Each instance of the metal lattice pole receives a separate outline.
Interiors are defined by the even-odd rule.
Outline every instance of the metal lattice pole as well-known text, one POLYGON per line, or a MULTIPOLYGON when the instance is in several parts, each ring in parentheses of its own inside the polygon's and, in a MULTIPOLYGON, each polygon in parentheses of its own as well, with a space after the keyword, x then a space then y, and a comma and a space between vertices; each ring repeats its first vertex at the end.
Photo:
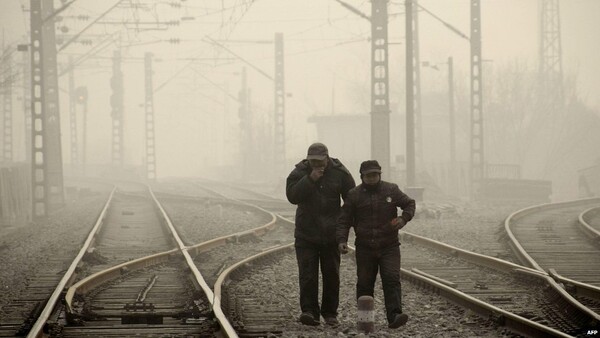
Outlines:
POLYGON ((285 141, 285 99, 284 64, 284 56, 283 33, 275 33, 275 62, 274 91, 274 147, 273 149, 274 153, 275 167, 277 171, 276 175, 282 175, 286 166, 285 141))
MULTIPOLYGON (((79 163, 78 152, 77 117, 77 109, 76 105, 77 103, 77 99, 75 91, 74 78, 74 71, 72 67, 69 71, 69 104, 70 126, 70 139, 71 161, 73 172, 75 172, 79 163)), ((69 58, 69 64, 73 64, 73 59, 71 55, 69 58)))
POLYGON ((32 139, 31 132, 32 128, 31 103, 31 67, 30 63, 31 59, 31 55, 28 48, 22 51, 23 59, 22 81, 23 91, 23 104, 24 124, 25 146, 25 161, 30 161, 31 157, 31 152, 32 148, 31 143, 32 139))
POLYGON ((563 74, 562 63, 562 50, 559 0, 541 0, 540 5, 540 34, 539 57, 539 67, 541 87, 540 95, 545 106, 554 110, 559 110, 564 104, 563 74))
POLYGON ((114 51, 112 60, 113 64, 113 75, 111 79, 111 89, 112 87, 111 104, 112 130, 112 164, 119 168, 123 167, 123 113, 124 108, 123 99, 123 75, 121 69, 121 55, 120 51, 114 51))
POLYGON ((145 127, 146 165, 146 179, 153 181, 156 180, 156 163, 155 140, 154 111, 153 88, 153 82, 152 78, 153 74, 152 65, 152 53, 146 53, 145 56, 145 127))
POLYGON ((415 132, 415 119, 414 92, 415 88, 414 83, 414 71, 415 65, 413 56, 414 50, 413 46, 414 40, 412 37, 413 33, 413 21, 412 17, 414 13, 412 0, 405 0, 405 10, 406 16, 405 21, 406 47, 406 181, 407 187, 416 187, 416 180, 415 132))
POLYGON ((13 123, 12 116, 13 112, 12 97, 12 85, 13 79, 12 58, 10 53, 7 53, 2 61, 4 78, 2 80, 2 91, 3 97, 2 101, 3 123, 3 142, 2 159, 6 162, 13 162, 13 123))
POLYGON ((484 146, 483 123, 483 106, 482 55, 481 32, 481 13, 480 0, 471 0, 471 99, 471 152, 470 156, 471 184, 471 198, 477 198, 482 179, 485 178, 484 167, 484 146))
POLYGON ((423 131, 423 127, 421 103, 420 63, 419 23, 419 13, 418 0, 412 0, 412 43, 413 77, 413 102, 414 116, 415 138, 415 164, 416 168, 424 168, 423 131))
POLYGON ((55 30, 53 15, 53 0, 31 0, 30 9, 31 34, 32 118, 32 201, 34 218, 44 217, 57 206, 64 203, 62 160, 60 133, 60 123, 56 58, 55 30))

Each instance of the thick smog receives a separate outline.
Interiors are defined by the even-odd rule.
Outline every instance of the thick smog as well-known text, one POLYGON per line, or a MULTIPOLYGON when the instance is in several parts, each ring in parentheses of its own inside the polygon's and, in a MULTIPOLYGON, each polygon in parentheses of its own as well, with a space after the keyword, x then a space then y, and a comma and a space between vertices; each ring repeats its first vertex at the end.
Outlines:
POLYGON ((208 337, 330 337, 378 336, 597 337, 600 326, 600 169, 600 46, 598 42, 600 2, 593 0, 367 0, 5 0, 0 2, 0 287, 0 336, 57 337, 208 337))

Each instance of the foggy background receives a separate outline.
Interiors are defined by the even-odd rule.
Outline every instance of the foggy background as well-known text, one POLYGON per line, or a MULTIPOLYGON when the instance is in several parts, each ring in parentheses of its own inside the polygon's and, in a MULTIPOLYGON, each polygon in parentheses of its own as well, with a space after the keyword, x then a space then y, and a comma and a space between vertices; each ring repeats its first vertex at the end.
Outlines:
MULTIPOLYGON (((318 140, 328 144, 331 156, 340 158, 358 181, 358 163, 370 157, 370 23, 332 0, 237 0, 124 1, 78 39, 91 44, 76 42, 58 54, 59 70, 65 66, 69 56, 77 58, 107 39, 112 41, 75 69, 75 85, 88 87, 88 120, 87 163, 94 166, 111 162, 110 82, 113 52, 120 49, 123 60, 125 111, 124 153, 126 166, 142 173, 144 150, 144 52, 154 53, 154 89, 162 86, 154 95, 158 177, 179 176, 199 176, 256 181, 285 181, 285 176, 266 178, 259 168, 272 166, 270 141, 272 130, 273 82, 226 50, 209 41, 213 39, 268 75, 274 75, 274 33, 283 32, 285 57, 286 169, 305 157, 308 144, 318 140), (237 101, 242 69, 246 67, 251 98, 255 168, 252 175, 244 175, 240 163, 240 124, 237 101), (337 115, 350 115, 348 125, 318 135, 317 122, 337 115)), ((482 32, 484 99, 485 158, 488 163, 521 165, 522 178, 553 180, 553 200, 577 197, 577 171, 600 163, 600 38, 600 0, 574 0, 560 1, 564 81, 566 109, 559 114, 544 114, 533 100, 538 70, 539 4, 537 0, 482 0, 482 32)), ((421 68, 424 164, 419 170, 434 178, 449 159, 446 60, 451 55, 454 59, 457 131, 457 161, 469 164, 469 43, 420 11, 420 60, 430 64, 421 68)), ((405 90, 404 1, 389 1, 389 39, 392 163, 401 168, 405 149, 404 109, 405 90)), ((118 1, 78 0, 61 14, 62 20, 56 23, 57 40, 68 40, 118 1)), ((0 0, 0 17, 5 47, 30 42, 26 36, 29 27, 29 1, 0 0)), ((422 5, 469 36, 469 0, 419 0, 422 5)), ((70 159, 68 95, 61 90, 61 125, 64 168, 68 174, 70 159)), ((14 114, 15 161, 24 161, 23 115, 14 114)), ((349 4, 370 15, 370 1, 348 0, 349 4)), ((68 77, 59 78, 59 87, 66 90, 68 77)), ((18 99, 13 104, 18 111, 22 104, 18 99)), ((22 62, 18 53, 12 61, 22 62)), ((65 2, 55 1, 56 8, 65 2)))

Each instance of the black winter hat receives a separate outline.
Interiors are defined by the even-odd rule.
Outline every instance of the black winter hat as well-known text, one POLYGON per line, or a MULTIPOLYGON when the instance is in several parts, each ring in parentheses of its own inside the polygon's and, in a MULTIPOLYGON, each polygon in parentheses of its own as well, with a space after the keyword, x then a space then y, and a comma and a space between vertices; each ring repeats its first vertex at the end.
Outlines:
POLYGON ((307 159, 309 160, 313 159, 320 160, 325 160, 328 156, 328 150, 326 146, 322 143, 312 143, 308 149, 307 154, 307 159))
POLYGON ((371 173, 376 172, 381 174, 381 167, 378 162, 379 161, 373 160, 368 160, 361 163, 360 170, 359 170, 361 175, 365 175, 371 173))

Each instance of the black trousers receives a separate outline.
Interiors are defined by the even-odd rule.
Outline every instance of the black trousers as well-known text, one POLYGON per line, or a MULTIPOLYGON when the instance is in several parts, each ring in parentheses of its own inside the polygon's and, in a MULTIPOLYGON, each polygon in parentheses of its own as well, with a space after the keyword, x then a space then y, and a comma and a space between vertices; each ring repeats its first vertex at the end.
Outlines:
POLYGON ((327 317, 336 317, 339 303, 339 286, 340 280, 339 276, 340 258, 340 254, 335 243, 325 246, 316 245, 302 241, 301 245, 297 240, 295 247, 299 273, 300 301, 301 311, 312 313, 315 319, 319 320, 320 316, 327 317), (323 285, 321 306, 319 306, 318 293, 319 295, 319 267, 320 266, 322 275, 323 285))
POLYGON ((396 314, 402 313, 401 296, 400 269, 400 249, 399 245, 395 245, 386 248, 378 249, 357 246, 356 251, 357 275, 357 298, 364 295, 373 296, 376 277, 379 270, 383 288, 387 320, 390 322, 394 320, 396 314))

